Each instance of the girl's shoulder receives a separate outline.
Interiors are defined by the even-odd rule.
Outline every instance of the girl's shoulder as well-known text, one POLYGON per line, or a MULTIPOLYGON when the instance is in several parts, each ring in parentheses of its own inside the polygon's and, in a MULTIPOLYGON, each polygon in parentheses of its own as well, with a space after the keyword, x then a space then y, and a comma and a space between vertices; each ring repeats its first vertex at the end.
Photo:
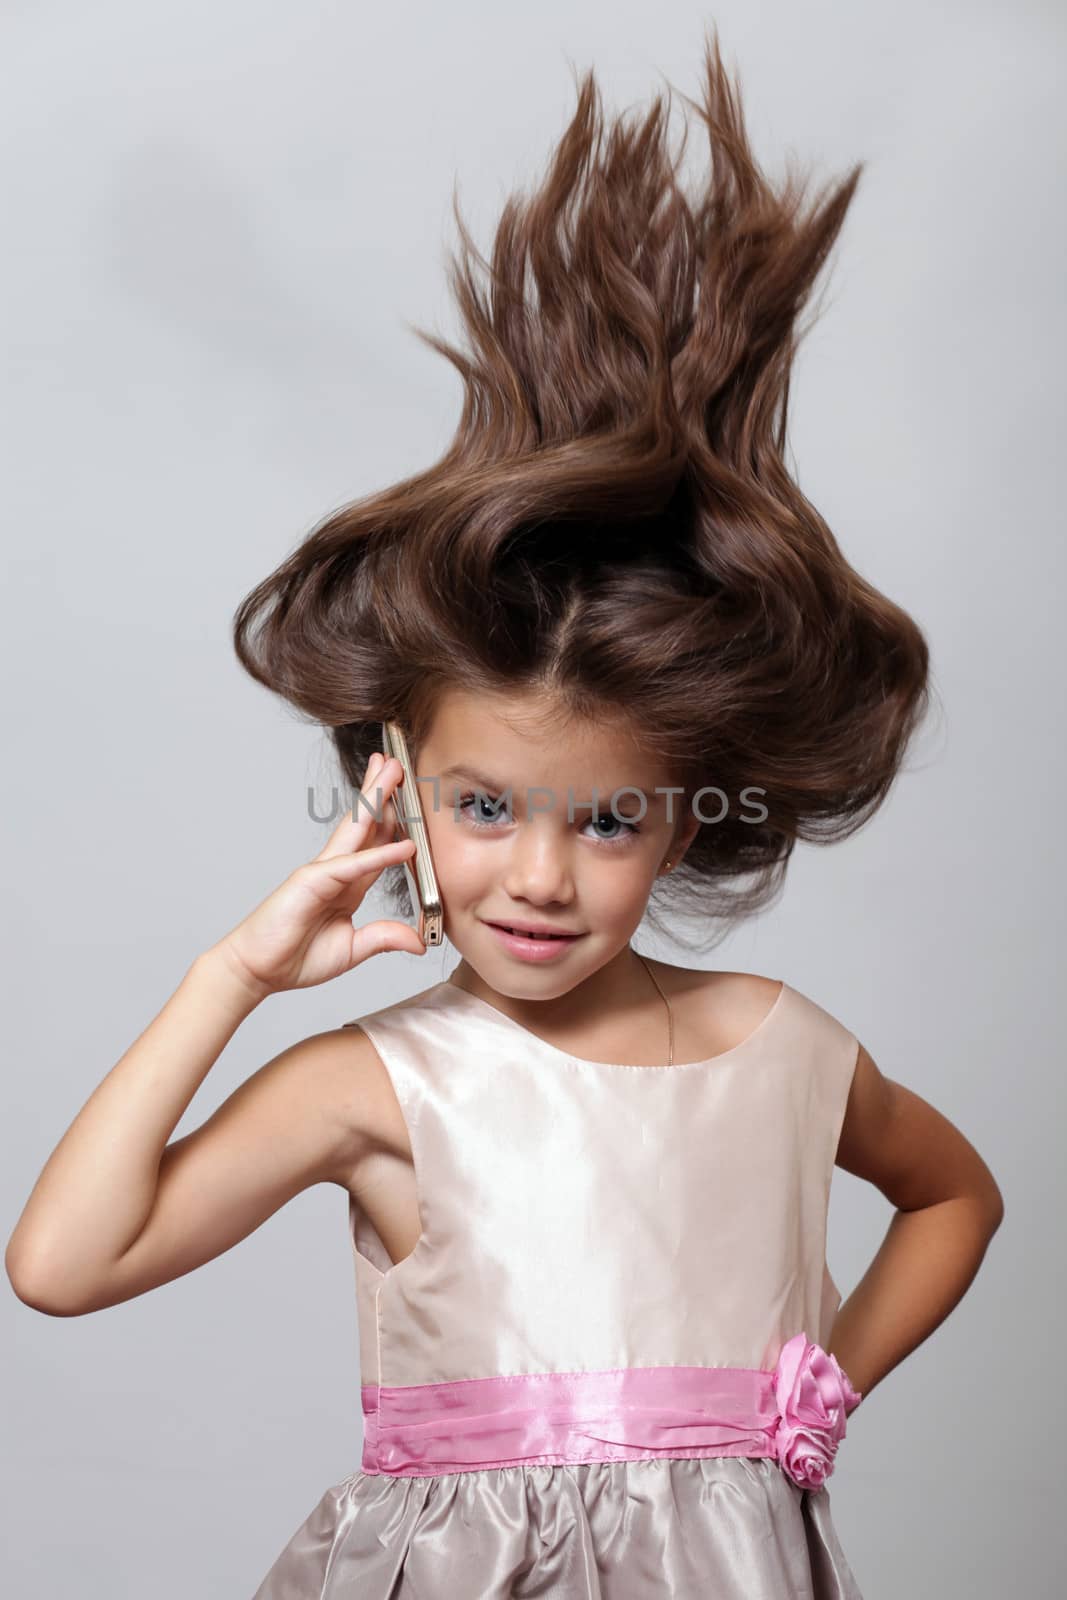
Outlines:
POLYGON ((654 973, 673 1004, 677 1017, 688 1016, 690 1045, 696 1047, 703 1038, 707 1048, 700 1053, 702 1058, 733 1050, 756 1035, 803 1044, 833 1093, 843 1073, 846 1082, 851 1076, 862 1048, 848 1024, 803 990, 782 979, 749 972, 691 970, 654 963, 654 973))
POLYGON ((671 1003, 675 1016, 676 1036, 681 1046, 683 1030, 689 1046, 678 1050, 679 1059, 704 1059, 733 1050, 755 1032, 778 1006, 787 987, 783 980, 745 971, 689 969, 646 958, 655 978, 671 1003))
POLYGON ((696 991, 710 1005, 721 1007, 724 1013, 735 1016, 743 1023, 763 1013, 787 996, 798 1012, 802 1012, 810 1022, 820 1022, 831 1030, 854 1039, 845 1023, 825 1007, 812 995, 785 980, 742 971, 687 972, 679 968, 673 969, 679 976, 679 981, 691 980, 696 991))
POLYGON ((777 999, 783 986, 782 979, 739 970, 703 969, 690 969, 649 961, 661 983, 664 976, 676 985, 679 993, 695 992, 707 1003, 746 1013, 752 1008, 758 1010, 777 999))

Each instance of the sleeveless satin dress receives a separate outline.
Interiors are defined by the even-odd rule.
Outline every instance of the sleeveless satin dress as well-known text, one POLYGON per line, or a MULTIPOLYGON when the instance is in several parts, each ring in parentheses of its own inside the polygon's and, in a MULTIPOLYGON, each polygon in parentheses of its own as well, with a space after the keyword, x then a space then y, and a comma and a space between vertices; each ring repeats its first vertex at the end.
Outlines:
POLYGON ((836 1149, 859 1048, 855 1035, 788 983, 756 1030, 733 1049, 704 1061, 643 1068, 573 1058, 447 980, 347 1025, 364 1029, 390 1075, 410 1136, 422 1232, 412 1253, 395 1265, 355 1200, 348 1208, 356 1278, 364 1435, 360 1469, 327 1490, 262 1580, 253 1600, 739 1600, 862 1600, 833 1524, 827 1482, 858 1394, 825 1346, 841 1298, 825 1260, 827 1210, 836 1149))

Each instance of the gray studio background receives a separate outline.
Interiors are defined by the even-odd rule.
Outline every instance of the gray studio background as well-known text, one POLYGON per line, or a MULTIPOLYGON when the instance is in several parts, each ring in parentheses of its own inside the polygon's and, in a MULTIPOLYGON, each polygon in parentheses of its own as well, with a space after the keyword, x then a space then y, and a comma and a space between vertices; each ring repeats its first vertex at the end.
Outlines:
MULTIPOLYGON (((482 247, 505 192, 536 177, 574 106, 571 66, 596 65, 609 108, 644 101, 669 81, 697 94, 704 23, 718 21, 728 62, 740 68, 756 151, 779 174, 789 149, 821 179, 868 162, 793 383, 791 441, 797 474, 859 570, 914 614, 933 646, 935 710, 888 805, 846 845, 798 849, 782 903, 700 963, 784 977, 855 1029, 884 1071, 932 1101, 977 1144, 1002 1184, 1007 1216, 973 1288, 941 1328, 871 1394, 830 1481, 835 1520, 866 1600, 1052 1596, 1063 1559, 1059 1367, 1062 1309, 1061 893, 1062 695, 1063 13, 1051 4, 864 5, 563 3, 364 6, 104 2, 2 7, 2 384, 7 913, 1 1234, 5 1242, 46 1157, 98 1082, 162 1006, 198 952, 222 936, 325 839, 306 806, 334 777, 324 738, 244 677, 228 643, 232 609, 328 510, 436 460, 458 419, 459 379, 404 323, 455 330, 444 283, 452 185, 482 247)), ((3 1586, 21 1599, 246 1598, 326 1488, 358 1467, 361 1443, 354 1279, 343 1193, 325 1184, 305 1193, 229 1254, 145 1297, 84 1318, 54 1319, 26 1308, 0 1279, 4 1359, 3 1586)), ((457 957, 384 957, 330 986, 271 999, 238 1031, 175 1132, 194 1128, 256 1067, 293 1041, 439 981, 457 957)), ((879 1244, 892 1212, 879 1193, 840 1171, 834 1179, 828 1258, 845 1297, 879 1244)), ((686 952, 645 941, 642 949, 684 963, 686 952)))

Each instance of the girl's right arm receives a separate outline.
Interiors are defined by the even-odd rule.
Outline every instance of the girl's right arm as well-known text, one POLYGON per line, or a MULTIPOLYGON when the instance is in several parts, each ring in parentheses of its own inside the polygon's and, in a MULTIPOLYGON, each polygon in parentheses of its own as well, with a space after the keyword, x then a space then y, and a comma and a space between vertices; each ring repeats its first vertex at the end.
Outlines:
MULTIPOLYGON (((288 1048, 241 1084, 204 1124, 177 1141, 167 1143, 196 1091, 243 1020, 271 993, 328 982, 384 949, 426 952, 416 931, 403 922, 376 922, 354 930, 351 919, 380 871, 411 856, 413 841, 390 838, 396 827, 388 807, 379 823, 371 810, 358 807, 344 818, 318 857, 298 869, 229 935, 197 957, 164 1007, 91 1095, 47 1161, 8 1242, 4 1265, 18 1298, 53 1316, 78 1315, 126 1300, 190 1271, 236 1244, 303 1189, 319 1181, 344 1181, 375 1122, 370 1058, 358 1048, 359 1030, 331 1030, 288 1048)), ((382 807, 403 775, 399 762, 373 757, 362 789, 368 794, 377 780, 382 807)))

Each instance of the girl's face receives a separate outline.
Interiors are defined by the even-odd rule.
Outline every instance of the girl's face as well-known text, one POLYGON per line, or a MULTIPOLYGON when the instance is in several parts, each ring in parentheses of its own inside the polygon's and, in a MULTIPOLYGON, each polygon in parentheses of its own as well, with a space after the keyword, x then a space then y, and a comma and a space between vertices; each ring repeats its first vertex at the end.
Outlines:
POLYGON ((498 993, 544 1000, 565 994, 627 949, 666 858, 675 866, 699 827, 682 794, 666 794, 672 777, 617 724, 552 724, 551 701, 531 695, 489 696, 450 689, 439 697, 430 730, 417 754, 419 790, 443 904, 447 937, 471 966, 498 993), (535 959, 493 928, 520 922, 545 926, 578 936, 552 945, 549 959, 535 959))

